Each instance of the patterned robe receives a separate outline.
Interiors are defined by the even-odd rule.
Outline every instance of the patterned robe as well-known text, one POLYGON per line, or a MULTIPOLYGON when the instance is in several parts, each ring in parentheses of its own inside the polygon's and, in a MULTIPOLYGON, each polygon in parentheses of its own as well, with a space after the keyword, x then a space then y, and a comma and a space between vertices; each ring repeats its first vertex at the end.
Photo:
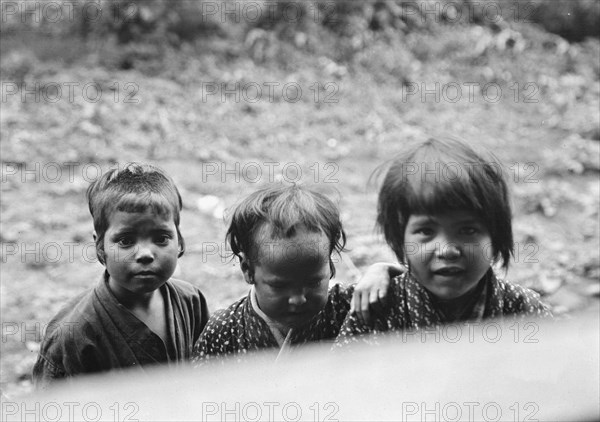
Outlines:
MULTIPOLYGON (((259 350, 269 349, 276 353, 280 351, 281 346, 267 323, 252 306, 251 291, 247 296, 235 302, 227 308, 214 313, 194 348, 192 359, 197 364, 234 354, 239 362, 244 360, 243 356, 259 350)), ((286 343, 293 346, 301 345, 307 343, 328 340, 333 341, 339 333, 340 328, 348 313, 354 287, 345 287, 337 284, 329 289, 327 302, 323 309, 306 324, 301 327, 292 329, 288 334, 286 343)), ((269 355, 268 359, 275 360, 275 356, 269 355)))
MULTIPOLYGON (((443 313, 436 305, 436 301, 429 292, 407 272, 393 279, 388 292, 389 301, 385 309, 379 312, 374 312, 373 324, 370 326, 360 321, 354 313, 348 315, 336 340, 336 346, 341 347, 357 342, 376 343, 378 335, 390 331, 417 331, 424 328, 438 327, 448 322, 443 313)), ((505 316, 515 316, 552 317, 546 305, 541 302, 539 295, 531 290, 497 278, 491 268, 484 276, 477 288, 477 295, 471 309, 461 320, 473 322, 505 316)))

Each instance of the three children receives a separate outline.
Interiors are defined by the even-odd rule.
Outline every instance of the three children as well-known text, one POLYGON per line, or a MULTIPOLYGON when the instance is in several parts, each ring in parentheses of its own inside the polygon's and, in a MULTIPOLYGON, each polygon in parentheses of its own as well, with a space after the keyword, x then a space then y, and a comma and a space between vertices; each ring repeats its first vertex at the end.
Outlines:
POLYGON ((331 255, 344 249, 346 238, 336 205, 324 195, 296 186, 263 188, 251 194, 235 208, 226 238, 238 259, 245 279, 251 286, 248 295, 209 318, 203 293, 188 283, 170 278, 185 247, 179 228, 182 200, 171 178, 154 166, 135 164, 108 172, 89 187, 87 196, 93 220, 98 258, 107 270, 95 288, 76 297, 51 321, 33 372, 37 386, 44 386, 58 378, 113 369, 192 360, 199 362, 234 354, 239 359, 249 352, 268 349, 282 356, 304 343, 335 339, 342 346, 360 339, 356 335, 401 330, 415 330, 457 321, 474 321, 511 315, 550 316, 548 309, 534 292, 497 278, 491 266, 499 261, 507 269, 513 248, 509 194, 497 158, 477 153, 463 141, 431 139, 408 148, 391 162, 379 194, 377 221, 396 257, 409 269, 389 282, 388 266, 371 266, 358 289, 373 303, 387 294, 386 307, 372 309, 373 321, 361 317, 360 309, 349 313, 353 287, 328 286, 336 271, 331 255), (76 327, 68 336, 62 328, 70 323, 76 327))

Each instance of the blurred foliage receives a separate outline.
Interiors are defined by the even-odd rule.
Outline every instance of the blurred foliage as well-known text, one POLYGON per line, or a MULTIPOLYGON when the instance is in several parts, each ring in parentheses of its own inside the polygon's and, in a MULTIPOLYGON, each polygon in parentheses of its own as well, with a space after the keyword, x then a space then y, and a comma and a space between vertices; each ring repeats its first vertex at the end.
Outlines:
MULTIPOLYGON (((587 37, 600 37, 600 3, 596 0, 527 0, 527 3, 532 4, 533 12, 531 16, 532 21, 541 25, 549 32, 557 34, 570 41, 575 42, 583 41, 587 37)), ((521 5, 526 2, 524 0, 520 0, 521 5)))
MULTIPOLYGON (((292 1, 285 0, 256 2, 230 1, 217 2, 202 0, 82 0, 77 2, 52 2, 51 11, 43 11, 39 20, 26 19, 25 25, 44 30, 53 35, 78 35, 84 38, 94 35, 114 35, 120 43, 155 40, 175 44, 211 35, 226 36, 245 36, 254 29, 273 31, 279 36, 303 44, 307 38, 320 36, 320 29, 325 29, 345 38, 354 48, 358 48, 371 33, 408 32, 446 23, 466 22, 485 25, 502 25, 502 21, 538 23, 550 32, 558 34, 570 41, 581 41, 587 37, 599 37, 600 3, 596 0, 507 0, 474 2, 470 0, 374 0, 365 2, 342 0, 292 1), (74 19, 61 19, 58 26, 53 18, 58 14, 66 17, 75 4, 74 19), (54 10, 62 6, 62 11, 54 10)), ((3 18, 3 32, 19 31, 23 24, 20 14, 4 13, 3 18)))
MULTIPOLYGON (((598 37, 597 27, 600 21, 599 2, 595 0, 542 1, 508 0, 474 2, 470 0, 375 0, 366 2, 337 0, 245 2, 240 1, 222 2, 183 0, 82 0, 78 2, 52 2, 52 8, 62 7, 61 17, 73 13, 74 19, 52 20, 57 11, 40 13, 41 19, 24 18, 18 13, 4 13, 3 18, 3 42, 5 46, 20 43, 33 46, 32 57, 9 57, 2 67, 5 79, 23 82, 26 74, 34 67, 35 59, 74 62, 84 53, 94 52, 97 64, 116 69, 137 69, 150 76, 170 67, 165 63, 175 55, 174 50, 186 50, 192 44, 194 52, 212 53, 220 39, 224 59, 249 57, 256 63, 274 62, 283 69, 293 70, 303 53, 329 57, 333 62, 331 73, 341 76, 356 66, 371 70, 375 79, 380 80, 391 75, 403 84, 412 82, 423 61, 463 54, 466 65, 481 66, 490 49, 509 50, 519 54, 527 48, 526 32, 533 22, 572 41, 584 41, 586 37, 598 37), (439 33, 457 26, 467 26, 473 28, 465 39, 450 38, 439 44, 439 33), (28 31, 45 34, 45 38, 27 42, 28 31), (64 49, 62 42, 68 37, 72 44, 70 49, 64 49), (384 54, 392 49, 396 54, 384 54), (74 11, 67 10, 75 4, 74 11)), ((544 41, 550 53, 565 54, 565 42, 558 38, 553 42, 544 41)), ((569 56, 566 63, 576 62, 569 56)))

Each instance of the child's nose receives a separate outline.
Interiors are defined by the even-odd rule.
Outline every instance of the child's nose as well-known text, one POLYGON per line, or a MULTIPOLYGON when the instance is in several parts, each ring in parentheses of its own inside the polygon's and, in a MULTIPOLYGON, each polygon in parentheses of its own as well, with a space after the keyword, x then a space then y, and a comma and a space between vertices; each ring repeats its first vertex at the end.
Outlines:
POLYGON ((154 254, 151 242, 140 242, 138 245, 138 249, 136 255, 136 261, 140 263, 146 264, 151 263, 154 259, 154 254))
POLYGON ((300 306, 306 303, 307 301, 304 292, 298 292, 289 297, 289 304, 295 306, 300 306))
POLYGON ((436 255, 440 259, 453 260, 458 259, 461 255, 461 251, 459 245, 455 243, 451 242, 443 243, 437 245, 436 255))

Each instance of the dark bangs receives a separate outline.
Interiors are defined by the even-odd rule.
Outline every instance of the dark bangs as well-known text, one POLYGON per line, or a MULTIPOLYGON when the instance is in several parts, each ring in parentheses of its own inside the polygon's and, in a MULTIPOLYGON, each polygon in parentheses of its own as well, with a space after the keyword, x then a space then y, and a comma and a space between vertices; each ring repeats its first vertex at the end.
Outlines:
POLYGON ((504 177, 504 170, 497 158, 490 153, 478 153, 465 143, 456 139, 430 139, 421 143, 408 146, 405 151, 378 169, 376 174, 387 170, 379 193, 377 222, 384 235, 387 242, 400 260, 404 261, 403 245, 406 226, 409 217, 414 214, 432 215, 457 210, 466 210, 472 212, 483 222, 490 234, 495 259, 502 258, 503 266, 507 267, 513 248, 510 202, 507 186, 504 177))
MULTIPOLYGON (((464 175, 464 170, 459 167, 458 174, 453 172, 455 169, 450 170, 452 173, 451 178, 442 177, 437 180, 427 180, 427 176, 415 175, 408 176, 405 185, 399 188, 403 190, 402 195, 399 199, 400 213, 407 217, 412 214, 435 214, 449 210, 467 209, 475 211, 478 216, 482 216, 483 212, 482 202, 478 200, 479 194, 475 191, 475 187, 470 182, 470 177, 464 175)), ((429 168, 430 163, 421 163, 420 165, 429 168)))

